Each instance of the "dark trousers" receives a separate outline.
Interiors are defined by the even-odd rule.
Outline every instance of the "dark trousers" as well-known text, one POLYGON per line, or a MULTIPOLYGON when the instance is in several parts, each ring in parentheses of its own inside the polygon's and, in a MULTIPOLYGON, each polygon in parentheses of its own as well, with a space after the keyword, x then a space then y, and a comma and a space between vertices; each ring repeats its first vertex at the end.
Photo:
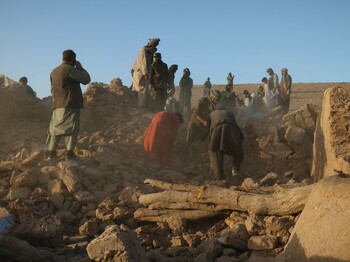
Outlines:
POLYGON ((164 111, 164 109, 167 97, 167 92, 166 88, 156 88, 155 91, 155 112, 164 111))
MULTIPOLYGON (((223 151, 219 151, 217 152, 209 152, 210 156, 211 171, 216 179, 221 180, 225 179, 224 168, 224 155, 225 155, 223 151)), ((232 169, 236 171, 237 173, 240 169, 240 165, 242 161, 241 157, 236 158, 232 156, 228 155, 232 158, 232 169)))

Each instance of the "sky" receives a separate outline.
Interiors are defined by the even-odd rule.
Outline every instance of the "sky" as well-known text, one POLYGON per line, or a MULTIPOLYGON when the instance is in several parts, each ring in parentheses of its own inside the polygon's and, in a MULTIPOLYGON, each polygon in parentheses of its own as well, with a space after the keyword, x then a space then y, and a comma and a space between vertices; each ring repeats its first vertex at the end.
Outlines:
MULTIPOLYGON (((209 76, 213 84, 227 84, 226 78, 229 72, 235 75, 234 84, 259 83, 262 77, 267 76, 266 69, 270 67, 280 75, 280 69, 286 66, 295 83, 308 82, 349 82, 350 70, 350 1, 346 0, 209 0, 177 0, 173 1, 161 0, 106 0, 100 1, 84 0, 0 0, 0 73, 16 81, 22 76, 27 76, 29 85, 37 92, 38 97, 42 98, 50 95, 50 71, 61 63, 62 51, 66 49, 73 49, 77 55, 77 59, 90 74, 92 82, 102 82, 108 85, 113 78, 120 77, 125 85, 130 86, 132 81, 130 71, 140 49, 152 38, 160 38, 158 49, 166 65, 177 64, 179 68, 175 76, 175 82, 177 86, 184 68, 189 68, 195 85, 202 85, 209 76)), ((82 86, 84 92, 87 86, 82 86)))

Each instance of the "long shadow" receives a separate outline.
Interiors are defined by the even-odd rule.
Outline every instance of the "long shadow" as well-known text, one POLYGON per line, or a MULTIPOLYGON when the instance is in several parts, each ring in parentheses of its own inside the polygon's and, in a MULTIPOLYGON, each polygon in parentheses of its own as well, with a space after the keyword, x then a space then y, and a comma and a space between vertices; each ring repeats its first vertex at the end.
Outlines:
MULTIPOLYGON (((345 250, 342 252, 348 252, 348 254, 346 254, 348 258, 345 260, 328 256, 316 255, 318 256, 307 256, 305 253, 304 247, 302 245, 299 240, 299 237, 295 234, 292 238, 288 243, 287 247, 284 252, 279 255, 273 260, 270 261, 273 262, 307 262, 311 261, 314 262, 349 262, 350 256, 350 250, 345 250)), ((334 254, 336 256, 340 254, 334 254)))

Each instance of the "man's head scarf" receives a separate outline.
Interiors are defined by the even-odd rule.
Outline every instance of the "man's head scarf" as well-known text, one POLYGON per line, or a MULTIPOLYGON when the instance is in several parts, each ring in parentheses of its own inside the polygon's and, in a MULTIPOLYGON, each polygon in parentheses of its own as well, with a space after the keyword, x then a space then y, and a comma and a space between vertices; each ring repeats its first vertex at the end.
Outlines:
POLYGON ((148 45, 151 46, 156 47, 159 43, 160 39, 158 38, 151 38, 153 39, 149 39, 148 45))
POLYGON ((191 76, 191 73, 189 69, 190 68, 185 68, 183 71, 183 73, 189 76, 190 74, 191 76))
POLYGON ((221 96, 220 90, 219 92, 217 89, 211 89, 209 95, 209 100, 213 108, 215 108, 215 106, 218 100, 220 100, 221 96))
POLYGON ((219 91, 216 89, 212 89, 210 92, 210 98, 214 98, 218 100, 221 98, 221 94, 220 91, 219 91))

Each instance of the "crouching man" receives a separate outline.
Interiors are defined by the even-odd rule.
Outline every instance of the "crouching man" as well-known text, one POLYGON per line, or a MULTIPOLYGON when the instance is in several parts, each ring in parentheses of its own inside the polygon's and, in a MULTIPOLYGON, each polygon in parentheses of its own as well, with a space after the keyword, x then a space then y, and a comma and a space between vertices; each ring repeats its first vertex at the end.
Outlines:
POLYGON ((162 167, 170 167, 172 160, 172 153, 174 144, 176 140, 178 129, 181 123, 183 123, 183 117, 179 112, 175 113, 164 111, 162 111, 155 114, 150 124, 146 129, 144 133, 144 147, 145 151, 154 157, 162 167))
POLYGON ((222 107, 218 107, 217 109, 210 113, 209 122, 210 120, 209 139, 209 147, 211 170, 216 179, 221 180, 225 180, 224 167, 224 155, 228 155, 232 157, 232 176, 238 175, 240 170, 240 166, 243 160, 243 143, 244 137, 242 132, 238 125, 234 116, 233 112, 222 107))

